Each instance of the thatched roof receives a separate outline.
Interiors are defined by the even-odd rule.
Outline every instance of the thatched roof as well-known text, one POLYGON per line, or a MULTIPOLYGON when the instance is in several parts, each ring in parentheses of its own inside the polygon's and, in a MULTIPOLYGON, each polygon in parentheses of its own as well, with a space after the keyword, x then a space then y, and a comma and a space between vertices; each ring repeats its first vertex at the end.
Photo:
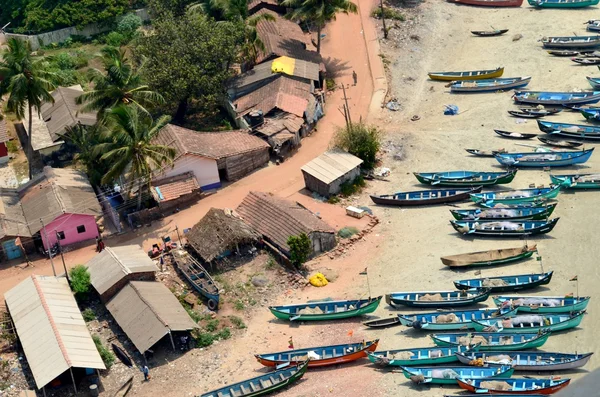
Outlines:
POLYGON ((208 212, 186 235, 187 240, 190 245, 204 261, 209 262, 211 261, 227 250, 234 250, 236 245, 256 242, 262 237, 247 224, 229 210, 223 209, 211 208, 208 212))

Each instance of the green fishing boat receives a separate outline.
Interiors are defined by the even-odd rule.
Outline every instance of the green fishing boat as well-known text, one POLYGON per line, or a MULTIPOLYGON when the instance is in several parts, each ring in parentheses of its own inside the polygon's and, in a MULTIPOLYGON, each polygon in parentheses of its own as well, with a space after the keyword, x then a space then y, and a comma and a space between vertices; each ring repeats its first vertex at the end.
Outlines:
POLYGON ((544 202, 557 197, 560 191, 560 186, 554 186, 546 188, 530 188, 499 192, 474 193, 470 194, 471 200, 476 203, 499 203, 508 205, 532 202, 544 202))
POLYGON ((430 384, 448 384, 457 385, 457 378, 475 379, 510 378, 514 372, 514 368, 512 368, 508 365, 500 366, 487 366, 483 367, 467 366, 457 366, 411 367, 401 367, 405 377, 412 380, 416 376, 422 376, 425 380, 414 380, 419 384, 423 383, 430 384))
POLYGON ((537 251, 537 247, 535 244, 531 246, 526 245, 522 247, 501 249, 483 251, 447 256, 440 258, 443 264, 450 267, 457 267, 484 266, 498 265, 517 261, 529 258, 537 251))
POLYGON ((540 8, 582 8, 591 6, 599 4, 599 0, 528 0, 529 5, 540 8))
POLYGON ((474 345, 470 347, 464 346, 448 347, 444 348, 438 347, 419 348, 409 349, 400 349, 383 351, 367 352, 368 357, 371 362, 377 365, 384 366, 405 366, 428 365, 432 365, 452 363, 459 361, 455 353, 460 353, 472 351, 478 351, 479 345, 474 345))
POLYGON ((516 309, 519 313, 552 314, 578 312, 585 310, 590 300, 590 297, 584 296, 567 296, 563 297, 559 296, 494 296, 493 298, 495 305, 504 310, 511 309, 516 309))
POLYGON ((358 316, 374 312, 377 308, 383 296, 378 296, 380 297, 367 299, 353 300, 314 302, 293 305, 275 306, 268 307, 275 317, 282 320, 295 321, 307 321, 330 320, 341 319, 358 316))
POLYGON ((563 188, 568 189, 600 189, 600 172, 595 174, 581 174, 559 175, 550 175, 551 180, 553 184, 559 185, 563 188))
POLYGON ((473 327, 478 332, 490 330, 493 326, 498 332, 507 333, 526 333, 550 331, 554 332, 561 331, 577 327, 581 322, 584 316, 585 311, 573 313, 538 315, 534 314, 518 315, 509 319, 491 319, 476 321, 472 321, 473 327))
POLYGON ((431 185, 454 187, 487 186, 510 183, 516 175, 517 170, 510 170, 505 172, 487 172, 465 171, 432 172, 420 173, 413 173, 420 183, 431 185))
POLYGON ((550 332, 538 333, 518 333, 510 334, 494 332, 477 332, 466 333, 454 333, 432 334, 431 338, 436 345, 442 347, 462 347, 474 344, 479 344, 479 351, 515 351, 538 348, 546 343, 551 334, 550 332))

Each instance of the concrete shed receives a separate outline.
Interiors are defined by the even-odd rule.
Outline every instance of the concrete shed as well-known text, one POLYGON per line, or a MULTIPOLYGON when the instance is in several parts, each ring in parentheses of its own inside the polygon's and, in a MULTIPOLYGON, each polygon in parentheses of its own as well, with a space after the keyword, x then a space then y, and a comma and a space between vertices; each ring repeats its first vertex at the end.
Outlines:
POLYGON ((306 164, 301 168, 307 189, 326 197, 339 193, 343 182, 352 181, 360 175, 360 167, 363 162, 360 158, 339 149, 335 149, 326 152, 306 164))

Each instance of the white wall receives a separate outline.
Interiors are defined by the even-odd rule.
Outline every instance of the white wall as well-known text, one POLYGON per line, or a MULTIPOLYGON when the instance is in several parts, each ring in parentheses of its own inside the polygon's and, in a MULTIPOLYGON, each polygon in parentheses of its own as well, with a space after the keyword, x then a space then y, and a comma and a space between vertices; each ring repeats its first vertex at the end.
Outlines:
POLYGON ((165 168, 162 174, 156 178, 170 177, 189 172, 193 172, 200 186, 203 190, 220 187, 220 180, 216 160, 206 158, 194 155, 188 154, 175 161, 174 166, 165 168))

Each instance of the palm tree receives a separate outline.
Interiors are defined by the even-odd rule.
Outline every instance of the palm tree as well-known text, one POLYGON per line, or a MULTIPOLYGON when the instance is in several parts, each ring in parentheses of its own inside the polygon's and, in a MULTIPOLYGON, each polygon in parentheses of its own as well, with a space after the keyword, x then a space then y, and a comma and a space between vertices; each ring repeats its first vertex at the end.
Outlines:
POLYGON ((254 15, 246 20, 246 28, 244 42, 242 49, 244 59, 251 64, 254 65, 258 57, 259 51, 265 51, 265 46, 258 34, 257 27, 261 21, 271 21, 276 20, 274 16, 268 13, 264 13, 260 15, 254 15))
POLYGON ((85 104, 80 111, 85 112, 98 111, 103 118, 105 111, 120 104, 134 105, 147 114, 145 106, 164 103, 163 97, 158 93, 149 89, 148 85, 143 84, 139 68, 134 68, 130 60, 126 57, 125 50, 107 46, 101 50, 103 56, 102 61, 105 72, 95 69, 89 69, 90 79, 94 84, 94 89, 79 96, 75 101, 79 104, 85 104))
POLYGON ((97 186, 101 184, 102 178, 108 170, 107 162, 101 159, 103 154, 99 149, 102 145, 110 142, 105 124, 99 120, 94 126, 84 126, 80 124, 66 127, 65 132, 62 137, 66 142, 72 145, 77 149, 73 160, 75 164, 83 167, 92 185, 97 186))
POLYGON ((105 153, 100 158, 108 163, 108 170, 101 180, 103 184, 110 183, 124 174, 127 178, 130 193, 135 184, 138 188, 138 211, 141 207, 142 188, 150 186, 152 172, 172 163, 176 153, 175 149, 167 146, 154 144, 153 141, 160 131, 170 120, 170 116, 163 116, 155 121, 146 113, 134 106, 126 106, 122 105, 108 110, 106 119, 112 142, 110 143, 97 145, 98 150, 105 153))
POLYGON ((31 46, 29 42, 14 38, 9 38, 7 43, 8 49, 3 55, 3 59, 0 63, 0 98, 6 94, 9 94, 7 101, 7 110, 15 114, 18 120, 23 120, 27 110, 28 120, 28 132, 27 155, 29 163, 29 178, 33 178, 33 167, 32 126, 33 108, 40 114, 42 104, 47 101, 53 104, 54 100, 50 93, 56 87, 48 80, 55 75, 45 69, 45 64, 42 59, 34 60, 31 54, 31 46))
POLYGON ((327 21, 335 20, 337 13, 342 12, 347 14, 351 12, 356 14, 358 11, 356 4, 348 0, 284 0, 282 4, 293 9, 288 17, 292 19, 297 19, 315 23, 317 27, 317 52, 320 53, 321 45, 321 31, 327 21))

